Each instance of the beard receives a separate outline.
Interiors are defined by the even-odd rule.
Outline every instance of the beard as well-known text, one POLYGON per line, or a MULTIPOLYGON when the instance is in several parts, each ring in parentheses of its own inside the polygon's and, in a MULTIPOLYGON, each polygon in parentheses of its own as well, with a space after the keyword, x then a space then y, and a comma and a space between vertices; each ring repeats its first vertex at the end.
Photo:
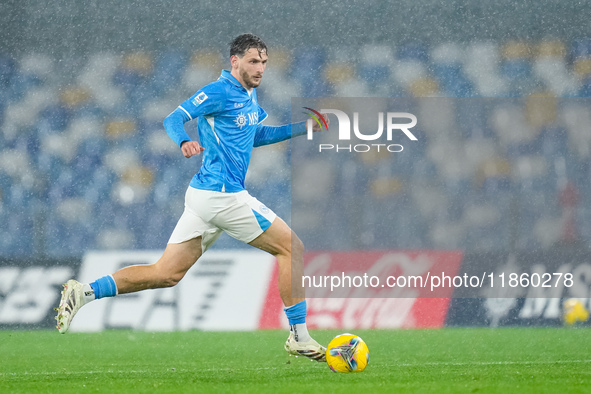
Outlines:
POLYGON ((252 77, 245 71, 241 71, 241 75, 242 79, 246 85, 250 88, 255 88, 259 86, 262 79, 262 74, 258 80, 257 80, 252 77))

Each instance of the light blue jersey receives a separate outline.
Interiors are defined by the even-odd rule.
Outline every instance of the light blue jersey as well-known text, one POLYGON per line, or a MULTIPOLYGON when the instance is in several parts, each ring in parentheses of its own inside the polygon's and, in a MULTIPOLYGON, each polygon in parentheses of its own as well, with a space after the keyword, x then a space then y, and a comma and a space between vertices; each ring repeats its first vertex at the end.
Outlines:
POLYGON ((253 147, 278 142, 306 132, 305 122, 277 127, 262 125, 268 114, 258 105, 256 91, 254 87, 249 93, 229 71, 223 70, 219 79, 205 86, 189 99, 184 102, 164 120, 164 126, 171 139, 180 146, 183 142, 191 140, 184 128, 184 123, 197 118, 200 144, 204 147, 202 167, 189 184, 196 189, 234 193, 245 190, 244 182, 253 147))

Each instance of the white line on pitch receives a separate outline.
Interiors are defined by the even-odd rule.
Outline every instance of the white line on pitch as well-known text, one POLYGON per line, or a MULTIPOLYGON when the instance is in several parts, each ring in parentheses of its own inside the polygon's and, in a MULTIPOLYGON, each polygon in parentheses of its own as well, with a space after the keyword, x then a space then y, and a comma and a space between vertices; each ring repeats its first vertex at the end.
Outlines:
MULTIPOLYGON (((559 360, 551 361, 547 360, 545 361, 509 361, 471 362, 440 362, 408 363, 380 364, 377 366, 386 367, 414 367, 437 366, 459 366, 476 365, 480 366, 509 365, 541 365, 564 364, 574 364, 591 363, 591 360, 559 360)), ((83 375, 104 374, 145 374, 159 372, 183 372, 183 369, 174 370, 169 368, 161 370, 119 370, 91 371, 37 372, 26 372, 20 373, 0 372, 0 376, 20 378, 24 377, 33 376, 83 375)), ((253 371, 272 370, 276 370, 280 367, 256 367, 254 368, 243 368, 243 370, 253 371)), ((233 368, 216 368, 212 369, 199 369, 203 372, 228 371, 237 371, 233 368)))

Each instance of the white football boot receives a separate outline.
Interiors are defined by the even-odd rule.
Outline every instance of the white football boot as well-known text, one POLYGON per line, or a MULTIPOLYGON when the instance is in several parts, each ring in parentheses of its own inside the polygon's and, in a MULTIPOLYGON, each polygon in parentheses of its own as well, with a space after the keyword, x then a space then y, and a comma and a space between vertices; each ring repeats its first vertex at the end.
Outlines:
POLYGON ((73 318, 78 311, 85 303, 83 295, 83 284, 73 280, 69 280, 63 285, 62 296, 60 302, 59 307, 54 309, 58 312, 56 317, 57 323, 57 328, 62 335, 67 332, 73 318))
POLYGON ((319 362, 326 362, 326 348, 317 343, 314 339, 304 342, 297 342, 295 339, 294 333, 290 332, 289 336, 285 343, 284 348, 289 354, 297 356, 303 356, 308 358, 319 362))

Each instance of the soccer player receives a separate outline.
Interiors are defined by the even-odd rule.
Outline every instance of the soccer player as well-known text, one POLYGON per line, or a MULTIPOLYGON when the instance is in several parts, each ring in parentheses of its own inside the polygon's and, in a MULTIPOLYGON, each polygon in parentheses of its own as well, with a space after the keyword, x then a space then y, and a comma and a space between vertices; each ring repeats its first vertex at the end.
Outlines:
MULTIPOLYGON (((325 361, 326 349, 311 338, 306 326, 306 302, 301 288, 292 288, 291 276, 303 272, 303 244, 284 221, 245 190, 244 181, 253 147, 275 143, 306 133, 305 122, 275 127, 261 125, 267 115, 257 102, 256 88, 260 83, 267 64, 267 46, 258 36, 243 33, 232 41, 230 51, 231 71, 223 70, 219 79, 205 86, 166 117, 164 126, 169 136, 179 147, 186 159, 203 153, 202 166, 190 183, 185 196, 185 209, 176 226, 160 259, 155 264, 130 266, 88 284, 70 280, 64 285, 56 319, 59 332, 66 333, 78 309, 92 300, 148 289, 175 286, 199 258, 216 240, 223 231, 235 238, 272 254, 277 257, 279 274, 278 286, 290 327, 290 332, 284 347, 290 354, 304 356, 317 361, 325 361), (199 141, 192 140, 184 129, 184 123, 197 119, 199 141)), ((314 132, 321 128, 315 124, 314 132)), ((329 119, 323 115, 325 123, 329 119)))

